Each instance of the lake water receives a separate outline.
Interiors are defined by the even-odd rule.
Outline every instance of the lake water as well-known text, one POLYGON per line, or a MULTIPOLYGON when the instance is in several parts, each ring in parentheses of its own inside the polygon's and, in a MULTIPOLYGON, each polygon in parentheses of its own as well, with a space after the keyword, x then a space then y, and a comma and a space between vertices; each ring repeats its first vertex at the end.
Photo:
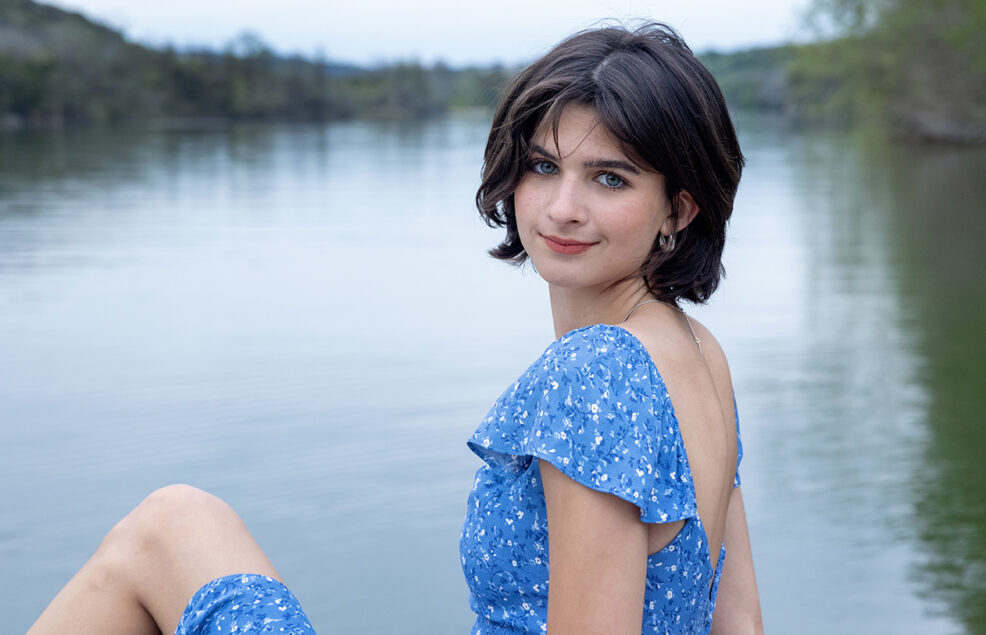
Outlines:
MULTIPOLYGON (((212 129, 14 132, 0 134, 0 510, 0 607, 9 633, 23 632, 114 523, 156 486, 185 481, 215 492, 237 508, 323 633, 466 633, 471 622, 456 546, 466 496, 479 461, 464 445, 490 403, 553 339, 545 287, 532 271, 518 271, 483 255, 500 235, 484 226, 472 206, 488 121, 479 116, 414 124, 346 123, 323 126, 241 125, 212 129)), ((767 631, 774 633, 986 634, 986 287, 982 275, 986 261, 986 150, 880 144, 858 134, 797 132, 765 119, 740 117, 738 123, 748 160, 725 257, 729 276, 710 305, 690 311, 714 331, 730 357, 746 451, 742 474, 767 631)))

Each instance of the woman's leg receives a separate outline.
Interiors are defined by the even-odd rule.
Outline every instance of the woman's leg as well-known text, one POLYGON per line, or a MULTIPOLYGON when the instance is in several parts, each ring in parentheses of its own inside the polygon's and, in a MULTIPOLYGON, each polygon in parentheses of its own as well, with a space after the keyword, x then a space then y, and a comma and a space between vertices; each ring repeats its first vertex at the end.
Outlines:
POLYGON ((173 485, 155 491, 110 531, 96 552, 53 600, 30 630, 29 635, 72 633, 115 634, 173 634, 186 605, 198 589, 213 579, 236 573, 256 573, 279 579, 277 572, 231 507, 215 496, 186 485, 173 485))

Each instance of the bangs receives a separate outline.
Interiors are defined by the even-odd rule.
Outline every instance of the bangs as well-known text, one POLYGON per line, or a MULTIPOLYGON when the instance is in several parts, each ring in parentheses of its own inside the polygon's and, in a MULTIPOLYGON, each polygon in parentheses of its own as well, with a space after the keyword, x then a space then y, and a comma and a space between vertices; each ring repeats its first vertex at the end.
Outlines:
POLYGON ((569 84, 549 100, 541 103, 541 108, 528 110, 528 119, 517 129, 522 133, 517 143, 521 158, 526 159, 531 151, 535 139, 549 133, 557 149, 559 140, 558 133, 560 122, 565 109, 571 106, 580 106, 589 108, 596 114, 597 124, 603 128, 626 158, 643 172, 660 173, 658 169, 648 161, 643 149, 638 146, 631 126, 632 116, 619 108, 620 100, 595 87, 591 91, 575 84, 569 84))

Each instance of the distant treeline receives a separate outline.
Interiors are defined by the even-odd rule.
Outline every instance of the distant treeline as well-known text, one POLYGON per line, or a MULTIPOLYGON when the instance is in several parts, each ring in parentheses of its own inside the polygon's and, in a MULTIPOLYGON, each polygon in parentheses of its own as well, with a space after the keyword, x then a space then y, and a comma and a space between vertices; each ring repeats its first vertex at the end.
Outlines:
MULTIPOLYGON (((119 32, 75 14, 28 0, 0 0, 0 125, 110 123, 152 118, 188 118, 325 120, 355 118, 421 118, 463 108, 490 108, 517 69, 498 67, 454 69, 442 64, 399 63, 368 69, 324 60, 276 55, 256 34, 243 34, 221 51, 146 47, 127 41, 119 32)), ((926 138, 965 141, 986 141, 986 6, 985 0, 813 0, 812 14, 824 37, 822 43, 761 48, 725 54, 712 52, 699 55, 718 80, 731 107, 772 110, 802 122, 881 123, 894 132, 926 138)))
POLYGON ((490 107, 513 72, 501 67, 454 69, 438 64, 427 67, 409 61, 371 70, 336 64, 323 60, 275 55, 256 34, 242 34, 222 51, 155 49, 128 42, 120 33, 75 14, 28 0, 0 0, 0 115, 9 123, 47 124, 112 123, 156 117, 323 120, 360 117, 393 118, 421 117, 439 114, 455 108, 490 107))
MULTIPOLYGON (((245 33, 228 44, 223 51, 151 48, 128 42, 119 32, 93 22, 80 15, 27 0, 0 0, 0 116, 13 123, 43 124, 114 123, 151 117, 216 118, 267 118, 313 120, 356 118, 420 118, 462 108, 491 108, 516 70, 499 67, 455 69, 439 64, 428 66, 410 62, 369 69, 324 60, 278 56, 255 34, 245 33)), ((784 109, 786 97, 786 69, 798 52, 792 46, 725 54, 711 53, 702 57, 719 80, 733 107, 784 109)))

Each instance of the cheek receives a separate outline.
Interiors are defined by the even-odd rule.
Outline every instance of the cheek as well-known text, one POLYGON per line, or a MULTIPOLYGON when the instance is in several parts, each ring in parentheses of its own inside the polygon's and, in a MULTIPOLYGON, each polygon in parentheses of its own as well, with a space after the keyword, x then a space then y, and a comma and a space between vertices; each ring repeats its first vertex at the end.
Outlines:
POLYGON ((531 188, 525 186, 523 181, 516 189, 513 196, 514 212, 519 234, 523 235, 530 227, 534 217, 535 203, 532 196, 531 188))
POLYGON ((612 228, 616 235, 620 236, 622 242, 635 252, 641 251, 645 254, 649 251, 657 237, 663 218, 655 209, 639 209, 628 210, 617 218, 613 219, 612 228))

